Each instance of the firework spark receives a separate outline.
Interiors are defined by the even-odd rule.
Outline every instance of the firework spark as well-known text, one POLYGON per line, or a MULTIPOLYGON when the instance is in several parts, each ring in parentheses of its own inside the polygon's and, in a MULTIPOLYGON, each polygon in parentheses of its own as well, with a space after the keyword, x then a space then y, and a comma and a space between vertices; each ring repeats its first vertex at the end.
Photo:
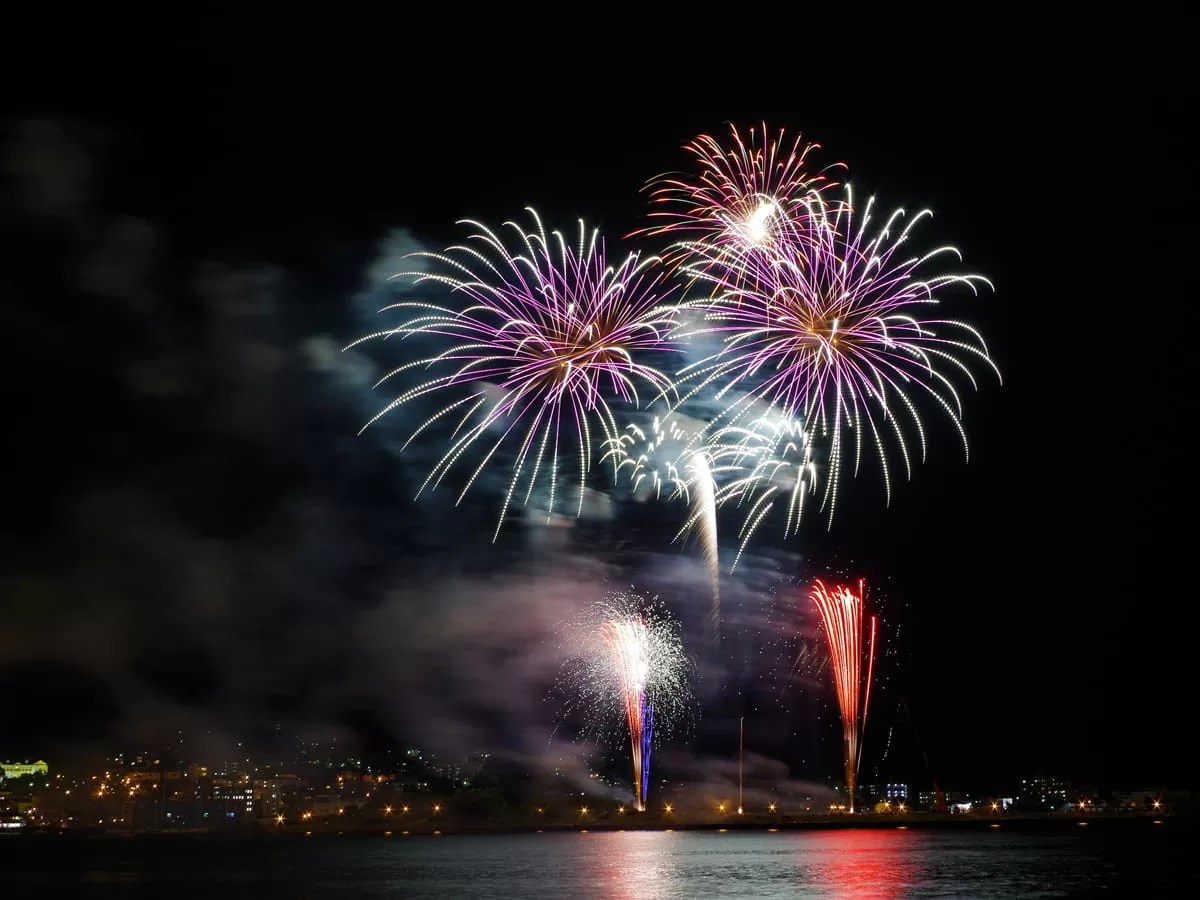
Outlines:
POLYGON ((450 345, 433 354, 418 353, 385 375, 378 384, 415 369, 441 369, 444 373, 406 389, 367 423, 367 427, 392 410, 428 395, 453 394, 453 398, 413 430, 404 447, 436 423, 455 422, 447 449, 418 490, 437 486, 461 457, 481 440, 486 448, 458 496, 459 502, 505 441, 515 446, 511 474, 493 541, 519 488, 527 504, 539 479, 549 484, 548 514, 553 512, 562 455, 578 451, 579 513, 583 503, 585 479, 592 465, 592 425, 610 440, 618 431, 608 398, 640 406, 638 384, 670 394, 671 380, 657 369, 634 360, 639 352, 662 350, 675 321, 675 308, 664 301, 672 291, 652 269, 658 258, 630 254, 615 268, 609 265, 603 241, 580 220, 577 243, 571 244, 558 231, 547 233, 535 211, 529 210, 535 223, 532 232, 510 221, 504 225, 512 250, 498 233, 474 221, 465 222, 476 229, 466 244, 449 248, 445 253, 420 253, 442 270, 434 273, 400 273, 447 287, 463 301, 455 308, 424 302, 400 302, 384 309, 402 311, 408 318, 395 327, 360 338, 349 347, 377 338, 428 336, 450 345))
MULTIPOLYGON (((803 229, 796 229, 809 214, 802 198, 827 186, 824 173, 809 171, 807 156, 820 145, 803 143, 799 134, 789 143, 783 129, 771 136, 765 123, 759 128, 751 127, 745 137, 731 124, 729 146, 709 135, 701 135, 685 146, 699 163, 699 178, 660 176, 649 183, 651 199, 658 206, 649 216, 659 221, 635 234, 671 236, 677 240, 668 254, 672 262, 722 267, 748 255, 761 259, 759 252, 770 249, 777 239, 787 235, 794 239, 803 229)), ((738 267, 740 271, 753 275, 753 270, 738 267)))
POLYGON ((685 399, 714 384, 719 399, 734 388, 747 392, 721 413, 727 422, 736 424, 755 403, 764 402, 807 424, 810 432, 830 442, 822 504, 832 524, 847 442, 852 443, 853 475, 857 475, 865 447, 874 446, 889 502, 891 497, 890 444, 894 441, 910 478, 913 458, 906 429, 915 430, 922 462, 927 452, 926 432, 913 395, 929 397, 948 414, 968 451, 959 394, 946 370, 977 385, 969 362, 984 364, 1000 375, 979 332, 963 322, 926 316, 926 310, 939 304, 938 292, 954 285, 992 285, 980 275, 922 274, 928 264, 958 250, 948 246, 908 258, 900 254, 913 228, 929 211, 915 216, 892 238, 905 211, 895 210, 877 230, 871 231, 873 198, 856 212, 848 185, 844 199, 831 204, 811 193, 801 202, 809 211, 811 242, 779 242, 768 263, 743 254, 734 261, 716 251, 693 272, 712 283, 712 293, 690 304, 700 309, 704 319, 692 333, 719 337, 722 347, 678 373, 694 383, 685 399))
POLYGON ((650 496, 662 500, 665 488, 666 499, 682 498, 690 503, 692 482, 686 461, 699 441, 704 425, 672 412, 664 411, 653 416, 649 429, 635 423, 628 426, 623 433, 606 441, 601 463, 611 458, 615 460, 618 474, 626 471, 635 496, 644 499, 650 496))
POLYGON ((580 709, 587 717, 587 728, 600 740, 609 740, 618 721, 630 742, 636 808, 644 811, 649 785, 652 748, 690 717, 692 696, 689 681, 692 665, 684 652, 679 626, 656 599, 648 599, 635 593, 612 592, 592 608, 572 630, 573 641, 561 680, 568 693, 567 712, 580 709))
POLYGON ((806 496, 814 490, 817 476, 809 436, 800 422, 792 418, 769 412, 743 425, 729 425, 714 432, 705 449, 713 472, 722 482, 714 495, 714 506, 722 508, 729 503, 746 511, 738 536, 740 544, 730 569, 732 574, 746 547, 762 522, 781 499, 786 499, 785 538, 798 533, 806 496))
POLYGON ((855 790, 862 750, 862 736, 867 716, 873 668, 876 618, 871 616, 864 654, 864 633, 863 610, 865 591, 864 581, 860 580, 857 593, 850 587, 839 585, 830 590, 818 579, 809 594, 819 611, 827 640, 843 728, 845 775, 848 791, 850 812, 855 812, 855 790))

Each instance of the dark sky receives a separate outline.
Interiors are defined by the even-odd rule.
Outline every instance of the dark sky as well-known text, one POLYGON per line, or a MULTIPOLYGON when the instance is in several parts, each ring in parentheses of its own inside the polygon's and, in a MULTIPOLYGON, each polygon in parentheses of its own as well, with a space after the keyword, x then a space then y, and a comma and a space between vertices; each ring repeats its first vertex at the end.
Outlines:
POLYGON ((464 87, 381 47, 285 51, 236 40, 126 53, 72 45, 79 79, 29 78, 3 130, 3 242, 11 453, 2 562, 0 692, 11 704, 0 731, 0 755, 64 753, 82 741, 152 741, 179 728, 220 741, 261 739, 265 723, 377 742, 385 734, 459 751, 499 748, 525 760, 558 753, 542 687, 555 668, 553 628, 585 596, 628 582, 661 594, 689 630, 705 605, 694 547, 669 542, 679 510, 642 508, 617 499, 568 530, 518 522, 490 544, 496 501, 485 490, 456 510, 446 496, 412 502, 421 457, 396 456, 397 429, 355 434, 384 400, 336 350, 374 326, 382 290, 372 278, 402 246, 437 249, 461 235, 459 217, 499 223, 530 205, 564 230, 582 215, 614 244, 644 221, 646 179, 691 164, 681 146, 695 135, 764 121, 821 143, 820 162, 846 161, 853 184, 888 205, 935 210, 921 233, 929 246, 953 242, 997 290, 947 301, 983 332, 1004 377, 965 397, 972 456, 965 465, 951 429, 932 415, 930 460, 896 489, 889 508, 871 470, 845 488, 845 508, 828 532, 816 516, 789 542, 766 528, 740 578, 728 586, 730 632, 720 657, 701 664, 700 717, 675 769, 718 777, 739 714, 760 734, 762 753, 805 782, 838 775, 830 689, 818 678, 789 680, 779 664, 813 628, 799 597, 814 574, 865 573, 887 626, 886 685, 868 739, 864 774, 925 779, 921 750, 942 783, 1005 782, 1040 769, 1140 787, 1193 779, 1179 720, 1191 697, 1189 556, 1194 494, 1183 431, 1191 426, 1180 342, 1195 320, 1184 270, 1184 197, 1193 180, 1175 143, 1178 91, 1168 66, 1137 81, 1087 78, 1068 67, 1018 83, 977 62, 957 74, 930 71, 903 83, 785 77, 693 87, 685 66, 630 89, 514 69, 480 69, 464 87))

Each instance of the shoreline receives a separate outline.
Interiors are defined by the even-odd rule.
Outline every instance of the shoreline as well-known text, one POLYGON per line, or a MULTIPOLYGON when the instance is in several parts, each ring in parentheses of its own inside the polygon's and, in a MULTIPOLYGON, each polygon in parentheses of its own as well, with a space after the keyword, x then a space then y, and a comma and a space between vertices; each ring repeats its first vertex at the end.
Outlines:
POLYGON ((610 821, 567 823, 499 823, 487 825, 447 822, 435 824, 428 822, 353 824, 316 823, 308 826, 248 827, 233 829, 41 829, 7 833, 6 838, 174 839, 263 840, 311 837, 419 837, 628 832, 663 832, 766 833, 858 829, 888 830, 1027 831, 1135 828, 1193 828, 1195 814, 1090 813, 1085 815, 1057 814, 1008 814, 981 816, 937 814, 829 816, 771 821, 622 822, 610 821))

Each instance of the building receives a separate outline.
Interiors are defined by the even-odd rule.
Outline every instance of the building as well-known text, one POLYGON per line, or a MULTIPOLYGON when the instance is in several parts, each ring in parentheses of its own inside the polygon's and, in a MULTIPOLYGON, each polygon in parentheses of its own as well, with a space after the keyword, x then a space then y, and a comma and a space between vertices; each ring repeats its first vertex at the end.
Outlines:
POLYGON ((909 789, 907 784, 899 783, 874 783, 862 786, 859 790, 859 796, 865 801, 872 803, 883 803, 900 804, 909 802, 909 789))
POLYGON ((249 781, 237 780, 221 780, 213 782, 211 795, 210 812, 216 814, 218 820, 227 824, 247 822, 256 818, 254 790, 249 781))
POLYGON ((31 763, 0 763, 0 771, 2 771, 4 777, 10 779, 39 774, 44 775, 48 774, 48 764, 42 760, 31 763))
POLYGON ((1062 809, 1068 802, 1068 786, 1062 779, 1038 776, 1034 778, 1022 780, 1016 801, 1021 808, 1031 810, 1049 810, 1062 809))

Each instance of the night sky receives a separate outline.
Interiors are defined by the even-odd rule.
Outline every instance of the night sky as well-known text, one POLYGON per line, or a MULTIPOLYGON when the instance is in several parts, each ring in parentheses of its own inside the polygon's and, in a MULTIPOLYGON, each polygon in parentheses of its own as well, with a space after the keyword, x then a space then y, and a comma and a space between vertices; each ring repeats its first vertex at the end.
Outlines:
POLYGON ((1170 70, 1115 90, 1064 72, 1026 89, 1003 77, 930 72, 896 88, 781 77, 693 91, 681 71, 633 89, 481 68, 470 91, 417 74, 384 49, 262 53, 248 42, 105 57, 103 47, 69 47, 87 77, 34 79, 4 123, 0 198, 10 450, 0 574, 0 756, 64 756, 100 744, 166 741, 180 729, 202 741, 266 741, 272 730, 333 734, 369 750, 394 738, 457 753, 492 750, 535 767, 570 751, 543 696, 556 668, 554 628, 583 598, 632 583, 663 598, 695 641, 707 600, 697 548, 670 543, 680 508, 649 508, 615 494, 568 528, 516 516, 491 545, 498 495, 485 483, 456 510, 450 490, 412 500, 430 456, 395 452, 405 423, 386 421, 360 438, 357 429, 391 397, 369 387, 388 356, 340 354, 343 345, 380 325, 388 275, 405 249, 438 249, 465 235, 458 218, 500 223, 530 206, 565 231, 582 215, 615 247, 646 219, 645 181, 666 170, 690 170, 686 140, 764 121, 822 144, 817 163, 847 162, 854 187, 891 206, 935 211, 918 233, 925 247, 953 243, 996 292, 947 294, 946 310, 979 326, 1003 375, 964 395, 969 464, 948 421, 929 412, 931 455, 886 503, 874 468, 848 483, 832 530, 814 514, 789 541, 767 526, 726 588, 726 644, 700 664, 698 723, 665 764, 682 776, 722 777, 743 714, 765 765, 776 759, 801 783, 840 774, 831 689, 819 678, 788 677, 790 654, 816 631, 801 596, 814 575, 865 574, 889 638, 878 710, 868 733, 863 776, 1001 785, 1039 771, 1132 787, 1190 784, 1186 741, 1193 634, 1191 400, 1180 344, 1194 323, 1182 221, 1192 171, 1172 141, 1179 92, 1170 70))

